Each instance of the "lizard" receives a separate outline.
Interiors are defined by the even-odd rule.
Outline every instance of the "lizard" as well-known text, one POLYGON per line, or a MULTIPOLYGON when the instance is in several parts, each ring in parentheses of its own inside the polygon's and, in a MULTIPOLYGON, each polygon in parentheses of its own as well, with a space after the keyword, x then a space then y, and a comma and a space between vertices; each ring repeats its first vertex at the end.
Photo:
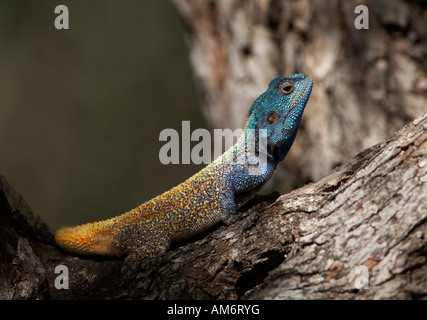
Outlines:
POLYGON ((171 243, 181 241, 207 230, 221 222, 228 224, 232 222, 238 209, 253 197, 270 178, 278 165, 286 156, 295 139, 303 112, 308 101, 314 82, 307 74, 295 74, 289 77, 280 77, 271 81, 266 91, 257 98, 250 108, 247 121, 242 134, 234 145, 208 165, 177 186, 146 202, 135 208, 116 217, 105 220, 72 227, 62 227, 55 233, 55 241, 61 248, 73 253, 80 254, 112 256, 135 255, 141 259, 161 256, 167 251, 171 243), (250 139, 254 139, 253 147, 248 147, 250 139), (261 146, 262 136, 267 146, 261 146), (258 152, 258 158, 254 158, 258 152), (259 168, 264 170, 253 170, 259 168))

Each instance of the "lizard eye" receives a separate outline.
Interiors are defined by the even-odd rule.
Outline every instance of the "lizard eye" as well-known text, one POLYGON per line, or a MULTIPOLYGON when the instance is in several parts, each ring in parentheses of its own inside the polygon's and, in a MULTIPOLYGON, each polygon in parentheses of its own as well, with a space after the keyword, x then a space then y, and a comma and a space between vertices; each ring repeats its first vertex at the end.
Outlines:
POLYGON ((292 92, 294 88, 294 86, 290 83, 286 83, 282 85, 281 90, 284 94, 288 95, 288 94, 292 93, 292 92))
POLYGON ((276 122, 277 118, 276 113, 274 112, 270 112, 267 119, 267 123, 270 125, 276 122))

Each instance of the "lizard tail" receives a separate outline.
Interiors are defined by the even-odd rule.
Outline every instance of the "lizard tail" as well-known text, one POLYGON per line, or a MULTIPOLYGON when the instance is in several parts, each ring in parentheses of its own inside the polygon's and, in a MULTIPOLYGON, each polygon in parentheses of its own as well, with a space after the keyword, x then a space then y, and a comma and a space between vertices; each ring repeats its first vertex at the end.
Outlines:
POLYGON ((116 256, 123 255, 125 252, 117 244, 116 238, 113 229, 107 221, 104 221, 89 223, 73 227, 65 227, 58 230, 55 235, 55 242, 62 248, 70 252, 79 254, 116 256))

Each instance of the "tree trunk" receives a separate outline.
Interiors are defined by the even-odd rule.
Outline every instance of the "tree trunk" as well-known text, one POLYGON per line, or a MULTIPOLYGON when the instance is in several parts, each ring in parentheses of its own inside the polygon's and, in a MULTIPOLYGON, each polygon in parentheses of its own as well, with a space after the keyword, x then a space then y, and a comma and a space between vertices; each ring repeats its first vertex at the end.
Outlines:
POLYGON ((201 103, 207 122, 214 128, 237 128, 243 126, 250 105, 274 77, 289 75, 298 72, 307 73, 314 78, 314 89, 303 117, 299 134, 284 164, 266 188, 286 192, 311 181, 317 181, 329 173, 333 167, 346 161, 361 151, 385 139, 411 120, 421 115, 427 108, 427 11, 424 1, 382 0, 372 0, 362 1, 369 11, 369 30, 359 30, 354 27, 356 5, 363 4, 359 1, 321 0, 302 0, 296 1, 274 0, 201 0, 173 0, 183 18, 188 30, 187 40, 201 103))
POLYGON ((300 72, 313 76, 315 86, 304 115, 296 142, 267 189, 283 192, 310 181, 316 181, 277 198, 261 198, 243 207, 236 222, 228 226, 223 225, 172 247, 160 262, 144 261, 137 269, 122 258, 113 258, 72 255, 58 249, 54 244, 52 231, 34 214, 19 194, 0 175, 0 299, 116 299, 120 298, 171 299, 385 299, 417 299, 427 297, 427 200, 427 113, 420 117, 383 142, 371 147, 426 110, 427 100, 427 34, 425 5, 420 1, 382 0, 364 1, 369 9, 369 30, 357 30, 354 26, 356 1, 205 0, 173 0, 187 26, 191 58, 204 112, 212 128, 241 127, 250 105, 274 77, 300 72), (55 267, 64 265, 69 271, 69 289, 58 289, 54 282, 62 275, 55 267), (350 160, 330 174, 331 168, 350 160))
POLYGON ((0 178, 0 299, 85 299, 89 298, 106 299, 128 298, 163 299, 360 299, 408 299, 427 298, 427 112, 384 142, 364 151, 330 175, 315 183, 310 184, 280 197, 246 205, 235 223, 228 226, 223 225, 172 247, 163 259, 156 264, 142 262, 141 268, 130 268, 119 258, 73 256, 60 250, 54 245, 52 234, 45 225, 30 209, 4 178, 0 178), (69 271, 69 289, 56 289, 55 284, 57 265, 65 265, 69 271))

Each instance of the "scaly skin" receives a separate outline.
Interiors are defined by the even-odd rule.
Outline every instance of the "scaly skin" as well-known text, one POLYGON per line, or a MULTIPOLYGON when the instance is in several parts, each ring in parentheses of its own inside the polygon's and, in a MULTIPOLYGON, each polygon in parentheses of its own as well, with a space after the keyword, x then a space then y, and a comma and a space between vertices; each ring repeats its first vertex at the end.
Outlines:
POLYGON ((210 228, 220 222, 229 222, 238 208, 254 196, 257 191, 270 179, 277 165, 287 154, 295 138, 303 111, 310 95, 313 83, 309 75, 297 74, 287 78, 277 78, 271 82, 266 92, 259 96, 250 109, 244 132, 235 145, 209 165, 179 185, 148 201, 128 212, 107 220, 59 229, 54 239, 61 248, 77 254, 95 254, 111 256, 133 254, 141 258, 159 256, 167 250, 171 242, 180 241, 210 228), (250 171, 260 167, 254 166, 254 160, 259 160, 263 158, 254 156, 261 152, 259 134, 266 133, 267 146, 265 160, 257 163, 265 170, 250 171), (255 141, 252 148, 248 141, 255 141), (256 153, 248 152, 254 149, 256 153))

